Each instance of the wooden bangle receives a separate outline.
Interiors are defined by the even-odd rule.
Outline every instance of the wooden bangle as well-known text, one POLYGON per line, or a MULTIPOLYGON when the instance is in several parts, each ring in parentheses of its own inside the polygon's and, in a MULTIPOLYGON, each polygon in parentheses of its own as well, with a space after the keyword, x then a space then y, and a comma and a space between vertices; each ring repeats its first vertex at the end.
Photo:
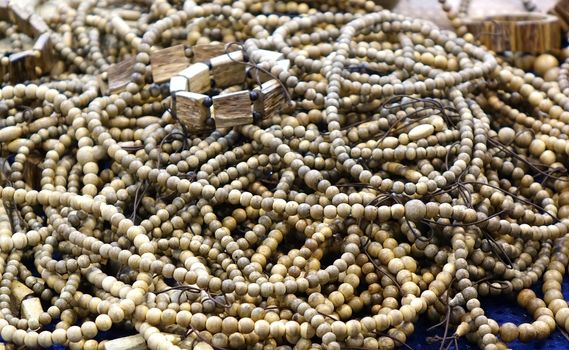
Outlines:
POLYGON ((499 15, 486 17, 482 19, 472 19, 465 22, 469 31, 482 42, 481 43, 490 49, 497 52, 509 51, 533 53, 541 53, 559 49, 561 41, 561 36, 559 20, 554 16, 542 14, 524 13, 526 14, 499 15))
POLYGON ((35 39, 32 49, 6 55, 0 59, 0 81, 9 81, 13 83, 34 79, 42 75, 51 70, 55 60, 53 53, 53 45, 50 38, 49 27, 40 16, 31 12, 26 8, 19 6, 16 2, 5 0, 0 0, 0 20, 9 21, 15 24, 21 32, 35 39))

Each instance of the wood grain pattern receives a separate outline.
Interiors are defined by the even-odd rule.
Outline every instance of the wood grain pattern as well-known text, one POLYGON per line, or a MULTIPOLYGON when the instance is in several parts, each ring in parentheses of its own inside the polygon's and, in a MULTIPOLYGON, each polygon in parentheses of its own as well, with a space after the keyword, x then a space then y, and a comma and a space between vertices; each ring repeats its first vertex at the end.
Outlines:
POLYGON ((108 94, 109 92, 107 81, 104 79, 102 74, 98 74, 96 78, 97 81, 97 85, 101 94, 108 94))
POLYGON ((3 82, 8 80, 9 78, 9 65, 0 64, 0 82, 3 82))
POLYGON ((34 79, 36 76, 35 65, 36 67, 36 57, 33 50, 26 50, 10 55, 9 71, 10 79, 13 83, 18 82, 34 79))
POLYGON ((558 17, 563 31, 565 32, 569 31, 569 0, 561 0, 556 3, 556 4, 549 12, 549 13, 558 17))
POLYGON ((40 52, 40 58, 36 59, 36 63, 41 69, 43 74, 50 72, 54 65, 56 61, 56 57, 54 55, 55 50, 53 46, 53 42, 51 41, 49 33, 41 34, 34 44, 33 49, 40 52))
POLYGON ((199 93, 205 93, 211 89, 211 81, 209 73, 209 68, 207 64, 201 63, 196 63, 183 70, 178 73, 178 75, 183 76, 187 78, 189 83, 188 90, 192 92, 199 93))
POLYGON ((38 297, 31 297, 33 298, 28 298, 22 301, 21 306, 21 313, 24 318, 28 319, 32 319, 39 320, 40 316, 43 312, 41 301, 38 297))
POLYGON ((238 62, 243 62, 243 51, 236 51, 230 53, 215 57, 210 60, 212 68, 212 75, 217 87, 222 88, 228 87, 234 85, 241 84, 245 81, 246 73, 246 65, 238 62))
POLYGON ((40 166, 43 161, 43 157, 38 151, 34 151, 29 154, 26 159, 22 173, 23 179, 26 184, 32 188, 37 190, 41 190, 41 177, 42 169, 40 166))
POLYGON ((224 128, 250 124, 253 124, 253 117, 251 109, 251 102, 248 90, 244 90, 236 92, 222 95, 214 96, 213 101, 214 114, 213 117, 217 128, 224 128))
POLYGON ((22 32, 29 36, 33 36, 30 23, 29 24, 29 19, 32 15, 32 12, 12 0, 9 4, 9 15, 10 19, 18 28, 22 32))
POLYGON ((129 336, 115 339, 109 341, 105 343, 105 350, 146 350, 147 348, 146 341, 142 335, 138 334, 138 335, 129 336))
POLYGON ((135 58, 131 57, 111 66, 107 71, 108 81, 108 88, 110 92, 117 92, 125 88, 130 81, 130 78, 134 71, 133 67, 136 62, 135 58))
POLYGON ((254 107, 255 111, 261 114, 264 119, 270 118, 280 111, 284 105, 285 99, 283 88, 278 81, 273 79, 269 81, 262 84, 259 91, 259 97, 255 100, 254 107))
POLYGON ((0 0, 0 21, 8 21, 10 20, 9 7, 9 0, 0 0))
POLYGON ((238 48, 234 45, 231 45, 226 48, 226 44, 222 43, 218 43, 216 44, 204 44, 196 45, 192 46, 193 58, 193 62, 201 62, 206 61, 214 57, 222 55, 228 52, 233 52, 238 48))
POLYGON ((49 28, 45 21, 40 16, 36 14, 32 14, 29 19, 30 30, 31 34, 34 38, 36 38, 43 34, 48 32, 49 28))
POLYGON ((16 280, 12 280, 11 283, 10 288, 11 286, 12 295, 17 303, 19 304, 20 303, 26 298, 33 294, 33 290, 32 290, 24 284, 16 280))
MULTIPOLYGON (((144 338, 141 334, 134 335, 110 340, 105 343, 105 350, 147 350, 146 340, 144 338)), ((161 333, 167 340, 175 345, 180 343, 181 338, 178 334, 165 333, 161 333)))
POLYGON ((178 118, 187 128, 190 133, 193 134, 204 132, 212 129, 211 125, 207 125, 207 121, 210 117, 210 108, 205 106, 204 102, 209 96, 201 94, 185 91, 187 92, 180 92, 176 94, 175 107, 176 114, 178 118))
POLYGON ((528 13, 520 15, 508 15, 492 16, 482 19, 466 21, 466 24, 470 32, 479 39, 481 43, 490 49, 498 52, 509 51, 533 53, 541 53, 559 49, 561 42, 561 34, 559 20, 554 16, 528 13))
POLYGON ((159 50, 152 53, 150 58, 151 62, 153 81, 159 83, 169 80, 173 76, 177 74, 185 68, 189 66, 190 61, 185 54, 185 45, 177 45, 159 50))

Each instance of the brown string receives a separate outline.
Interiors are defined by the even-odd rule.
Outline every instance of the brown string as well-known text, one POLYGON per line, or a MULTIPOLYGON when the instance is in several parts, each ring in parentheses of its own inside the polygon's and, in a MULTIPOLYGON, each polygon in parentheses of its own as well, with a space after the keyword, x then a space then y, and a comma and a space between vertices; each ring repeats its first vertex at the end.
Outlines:
POLYGON ((140 204, 140 203, 146 194, 149 187, 147 180, 143 180, 145 181, 140 182, 135 192, 135 196, 133 204, 133 211, 131 216, 131 220, 134 222, 136 219, 138 208, 140 204), (142 187, 144 189, 141 194, 139 194, 142 187))
POLYGON ((476 286, 482 283, 488 283, 489 288, 500 290, 503 290, 508 288, 507 282, 503 281, 491 281, 492 277, 493 276, 489 276, 482 278, 473 283, 472 286, 476 286), (498 286, 493 286, 492 283, 497 283, 505 286, 496 287, 498 286))
POLYGON ((190 336, 188 335, 195 334, 198 339, 203 342, 204 342, 212 347, 213 349, 218 350, 230 350, 223 347, 217 346, 210 342, 210 341, 200 334, 200 332, 194 328, 191 324, 188 324, 188 330, 186 334, 186 338, 190 336))
POLYGON ((369 260, 378 272, 383 275, 389 278, 399 290, 400 294, 403 294, 402 289, 400 285, 394 276, 392 276, 390 272, 383 269, 383 267, 377 264, 374 259, 369 253, 368 251, 368 247, 371 242, 371 239, 366 234, 365 238, 367 239, 365 244, 363 246, 364 253, 365 253, 369 260))
POLYGON ((422 219, 423 222, 428 224, 432 224, 444 226, 459 227, 465 227, 469 226, 478 225, 504 213, 506 211, 504 210, 501 211, 488 216, 487 218, 470 223, 449 223, 451 224, 442 223, 438 221, 426 219, 422 219))
POLYGON ((496 186, 486 183, 479 182, 475 181, 466 181, 463 183, 468 184, 472 184, 476 185, 487 186, 502 192, 524 203, 532 206, 546 214, 555 220, 556 223, 561 221, 555 216, 547 211, 542 207, 534 203, 524 199, 519 196, 515 195, 508 191, 496 186))
POLYGON ((508 268, 512 268, 512 262, 510 258, 507 253, 506 253, 502 247, 488 232, 484 230, 484 235, 489 242, 492 251, 508 268))
POLYGON ((325 317, 329 318, 334 321, 339 321, 338 319, 330 315, 324 313, 317 310, 316 310, 318 314, 319 314, 325 317))
POLYGON ((537 163, 529 161, 522 156, 513 151, 497 140, 492 138, 488 138, 488 142, 499 149, 517 159, 525 164, 529 167, 536 171, 540 174, 545 176, 546 178, 550 178, 564 182, 569 182, 569 177, 558 177, 553 175, 538 168, 540 166, 548 168, 550 172, 564 172, 567 176, 567 169, 556 168, 552 168, 540 162, 537 163))
POLYGON ((203 290, 197 287, 192 286, 188 285, 179 285, 181 286, 176 286, 165 289, 159 292, 155 293, 156 295, 176 290, 200 294, 203 290))

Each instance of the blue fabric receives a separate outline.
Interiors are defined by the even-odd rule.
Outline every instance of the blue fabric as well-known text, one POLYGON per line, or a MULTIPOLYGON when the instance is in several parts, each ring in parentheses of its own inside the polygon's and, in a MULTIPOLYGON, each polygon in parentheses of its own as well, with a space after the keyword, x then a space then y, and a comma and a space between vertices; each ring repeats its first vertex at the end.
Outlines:
MULTIPOLYGON (((507 322, 511 322, 518 324, 525 322, 533 322, 530 314, 518 305, 513 296, 499 296, 497 297, 487 297, 481 298, 482 307, 485 311, 487 316, 495 320, 500 324, 507 322)), ((444 327, 439 327, 430 331, 426 330, 433 325, 424 314, 416 324, 415 331, 408 340, 408 345, 415 350, 438 350, 440 347, 440 343, 436 343, 430 344, 426 342, 426 338, 436 336, 442 336, 444 332, 444 327)), ((545 340, 523 343, 519 341, 512 342, 508 344, 513 350, 527 350, 531 349, 540 350, 569 350, 569 342, 558 330, 553 333, 545 340)), ((124 330, 112 329, 107 332, 100 332, 97 337, 98 340, 107 339, 112 339, 133 334, 124 330)), ((475 350, 479 347, 469 343, 466 339, 459 339, 459 349, 451 345, 450 349, 457 350, 475 350)), ((566 300, 569 300, 569 278, 565 277, 562 286, 563 294, 566 300)), ((533 286, 533 289, 539 297, 542 297, 541 284, 533 286)), ((54 350, 65 350, 65 347, 58 345, 54 345, 49 349, 54 350)), ((0 343, 3 342, 0 336, 0 343)))
MULTIPOLYGON (((487 316, 495 320, 500 324, 507 322, 512 322, 516 324, 520 324, 526 322, 531 323, 533 320, 526 310, 517 304, 516 299, 512 296, 493 296, 481 298, 482 307, 485 311, 487 316)), ((439 327, 428 332, 427 329, 432 325, 424 314, 415 327, 415 331, 408 340, 408 345, 415 350, 438 350, 440 347, 440 343, 429 344, 425 340, 427 337, 442 336, 444 332, 444 327, 439 327)), ((541 350, 549 349, 554 350, 565 349, 569 349, 569 342, 558 329, 550 337, 544 340, 525 343, 519 341, 515 341, 508 344, 512 350, 526 350, 530 349, 541 350)), ((465 339, 459 339, 459 350, 475 350, 479 348, 475 345, 470 343, 465 339)), ((562 286, 562 291, 566 300, 569 300, 569 279, 565 276, 562 286)), ((540 284, 533 286, 533 289, 539 297, 543 296, 540 284)), ((457 350, 453 345, 450 349, 457 350)), ((448 333, 452 334, 452 330, 448 333)))

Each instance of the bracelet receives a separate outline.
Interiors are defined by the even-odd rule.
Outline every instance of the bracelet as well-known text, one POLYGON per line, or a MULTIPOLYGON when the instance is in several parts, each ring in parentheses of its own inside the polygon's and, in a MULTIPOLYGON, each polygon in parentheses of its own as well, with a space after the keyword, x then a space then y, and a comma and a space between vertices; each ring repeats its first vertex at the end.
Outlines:
POLYGON ((0 0, 0 21, 8 21, 16 25, 18 29, 27 35, 35 39, 35 43, 31 49, 15 53, 8 53, 0 58, 0 81, 15 83, 34 79, 44 74, 50 70, 55 61, 53 44, 50 38, 50 29, 43 19, 38 15, 31 12, 26 8, 20 6, 13 1, 5 0, 0 0))
MULTIPOLYGON (((241 125, 251 124, 256 120, 265 120, 279 112, 285 105, 288 92, 284 86, 267 71, 247 61, 243 51, 235 51, 235 45, 216 44, 194 45, 189 48, 184 45, 178 45, 158 50, 152 53, 150 57, 153 81, 157 83, 168 82, 172 99, 172 112, 191 133, 201 133, 217 128, 228 128, 241 125), (255 70, 258 87, 252 90, 242 90, 224 93, 211 97, 205 94, 214 88, 223 89, 241 84, 246 80, 248 65, 250 71, 255 70)), ((113 92, 121 91, 129 84, 133 72, 134 58, 128 58, 110 67, 108 71, 108 89, 113 92)), ((255 62, 263 63, 268 62, 281 68, 287 70, 290 64, 281 53, 260 49, 255 52, 255 62)))
MULTIPOLYGON (((225 44, 205 44, 188 47, 182 44, 158 50, 152 53, 150 57, 152 68, 152 78, 155 83, 162 83, 168 81, 171 77, 190 65, 193 62, 205 61, 216 56, 221 55, 225 52, 225 44)), ((125 89, 130 82, 132 82, 131 77, 135 72, 134 67, 136 61, 135 57, 129 57, 116 64, 112 65, 107 71, 108 86, 105 88, 112 92, 119 92, 125 89)))
MULTIPOLYGON (((286 90, 277 79, 271 79, 270 73, 258 74, 257 78, 259 85, 256 89, 224 93, 211 97, 205 94, 214 87, 223 89, 243 83, 247 76, 247 62, 243 51, 232 51, 212 58, 205 62, 194 63, 170 78, 170 90, 172 97, 172 110, 178 118, 187 128, 190 133, 198 133, 211 130, 214 124, 216 128, 228 128, 236 126, 251 124, 256 120, 268 119, 280 111, 286 103, 284 91, 286 90)), ((260 49, 264 63, 270 60, 276 63, 283 60, 283 54, 260 49)), ((255 65, 251 64, 252 69, 257 69, 255 65)))
POLYGON ((465 24, 470 32, 479 39, 481 43, 490 49, 497 52, 510 51, 533 53, 541 53, 559 49, 561 41, 559 20, 555 16, 540 14, 526 13, 524 14, 500 15, 486 17, 482 19, 465 20, 465 24))

